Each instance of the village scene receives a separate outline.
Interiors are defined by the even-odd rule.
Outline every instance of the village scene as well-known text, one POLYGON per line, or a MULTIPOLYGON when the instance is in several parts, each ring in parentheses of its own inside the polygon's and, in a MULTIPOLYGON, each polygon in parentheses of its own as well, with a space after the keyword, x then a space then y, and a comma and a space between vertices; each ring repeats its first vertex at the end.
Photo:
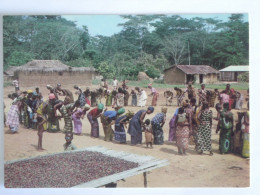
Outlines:
POLYGON ((65 16, 3 16, 4 62, 4 95, 3 99, 4 109, 4 180, 6 188, 61 188, 74 187, 127 188, 162 187, 166 188, 183 187, 250 187, 250 155, 249 128, 250 124, 249 83, 248 23, 246 14, 230 14, 224 19, 217 19, 212 16, 206 18, 198 14, 197 18, 178 15, 127 15, 119 16, 121 30, 111 35, 91 35, 91 26, 79 26, 73 17, 65 16))

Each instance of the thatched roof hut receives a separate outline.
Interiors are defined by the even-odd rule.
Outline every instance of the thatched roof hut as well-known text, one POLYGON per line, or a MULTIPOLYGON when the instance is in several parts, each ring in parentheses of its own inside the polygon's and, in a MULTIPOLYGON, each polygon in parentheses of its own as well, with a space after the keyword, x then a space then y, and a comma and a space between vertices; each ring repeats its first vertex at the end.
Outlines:
POLYGON ((8 67, 3 73, 4 79, 6 81, 10 81, 15 79, 14 74, 18 67, 16 66, 12 66, 8 67))
POLYGON ((164 79, 166 83, 170 84, 174 84, 179 83, 177 84, 182 84, 190 82, 201 83, 214 83, 218 81, 219 71, 207 65, 174 65, 164 70, 164 75, 165 73, 164 79))
POLYGON ((29 86, 33 83, 39 85, 44 85, 48 84, 55 85, 58 83, 65 84, 75 84, 83 85, 81 84, 87 85, 91 85, 92 81, 98 74, 95 69, 96 68, 90 67, 71 67, 62 63, 58 60, 32 60, 24 65, 19 67, 15 71, 15 76, 19 77, 20 86, 29 86))

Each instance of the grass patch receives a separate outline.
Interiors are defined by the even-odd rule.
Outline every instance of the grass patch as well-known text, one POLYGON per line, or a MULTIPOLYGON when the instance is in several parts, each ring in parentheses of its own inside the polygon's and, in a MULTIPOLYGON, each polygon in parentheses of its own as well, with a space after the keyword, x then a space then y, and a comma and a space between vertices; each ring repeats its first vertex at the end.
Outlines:
MULTIPOLYGON (((186 86, 185 85, 177 84, 176 85, 166 84, 163 81, 159 80, 155 80, 153 83, 153 87, 157 88, 172 89, 175 87, 182 88, 186 88, 186 86)), ((128 86, 135 87, 147 88, 150 81, 146 80, 142 81, 128 81, 127 84, 128 86)), ((240 82, 238 83, 231 83, 231 88, 233 88, 236 90, 247 90, 249 87, 249 83, 245 82, 240 82)), ((221 83, 217 84, 206 84, 206 88, 209 89, 213 89, 217 88, 217 89, 221 90, 226 88, 226 83, 221 83)), ((92 80, 92 84, 94 85, 98 85, 100 84, 100 80, 92 80)), ((107 81, 108 85, 112 85, 112 79, 108 79, 107 81)), ((194 87, 198 89, 200 88, 200 84, 194 84, 194 87)), ((119 81, 119 86, 121 86, 121 81, 119 81)))
POLYGON ((12 82, 8 81, 4 81, 4 88, 10 86, 12 86, 12 82))
MULTIPOLYGON (((185 85, 177 84, 176 85, 166 84, 161 81, 155 81, 157 82, 153 82, 153 87, 158 88, 168 88, 172 89, 175 87, 182 88, 186 88, 186 86, 185 85)), ((148 81, 130 81, 126 84, 129 86, 138 87, 146 88, 150 82, 148 81)), ((236 90, 247 90, 249 87, 249 83, 246 83, 243 82, 239 83, 235 83, 231 84, 231 88, 233 88, 236 90)), ((216 88, 221 89, 225 89, 226 87, 226 83, 222 83, 218 84, 206 84, 206 88, 210 89, 214 89, 216 88)), ((194 87, 196 88, 200 88, 200 84, 195 84, 194 87)))

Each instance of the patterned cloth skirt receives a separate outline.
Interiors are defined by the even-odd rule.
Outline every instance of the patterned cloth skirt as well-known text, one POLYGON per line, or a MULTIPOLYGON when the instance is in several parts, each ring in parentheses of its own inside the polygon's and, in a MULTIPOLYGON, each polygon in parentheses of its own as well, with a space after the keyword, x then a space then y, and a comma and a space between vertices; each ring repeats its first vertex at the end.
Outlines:
POLYGON ((122 143, 126 143, 126 134, 125 129, 123 125, 115 125, 115 129, 114 136, 115 141, 122 143))
POLYGON ((110 126, 107 118, 107 116, 106 118, 103 114, 100 116, 101 120, 101 124, 102 122, 105 137, 104 138, 105 141, 112 141, 114 136, 114 132, 111 126, 111 124, 110 126))
POLYGON ((189 127, 187 126, 181 126, 177 125, 176 132, 176 139, 177 137, 176 143, 179 148, 188 149, 189 141, 189 127))
POLYGON ((7 123, 9 126, 11 131, 16 132, 18 130, 19 124, 19 110, 17 105, 12 105, 8 113, 7 118, 7 123))
POLYGON ((151 122, 154 136, 154 144, 157 145, 163 145, 164 143, 164 136, 162 128, 160 124, 152 122, 152 124, 151 122))
POLYGON ((197 147, 198 151, 210 151, 212 150, 211 139, 211 133, 210 122, 205 122, 206 124, 204 125, 201 123, 198 128, 197 139, 198 139, 197 142, 198 146, 197 147))
POLYGON ((243 145, 242 152, 242 156, 246 158, 250 157, 250 150, 249 137, 249 133, 243 133, 243 145))
POLYGON ((65 123, 63 131, 66 132, 72 132, 73 130, 72 119, 70 115, 65 115, 64 117, 64 121, 65 123))
POLYGON ((222 129, 220 130, 219 145, 219 149, 220 153, 228 153, 230 151, 231 147, 231 129, 222 129))
POLYGON ((95 119, 92 118, 92 115, 88 114, 87 117, 91 125, 91 136, 94 137, 98 138, 99 136, 99 126, 97 118, 95 119))
POLYGON ((157 104, 158 95, 160 94, 156 93, 153 95, 152 102, 151 106, 156 106, 157 104))

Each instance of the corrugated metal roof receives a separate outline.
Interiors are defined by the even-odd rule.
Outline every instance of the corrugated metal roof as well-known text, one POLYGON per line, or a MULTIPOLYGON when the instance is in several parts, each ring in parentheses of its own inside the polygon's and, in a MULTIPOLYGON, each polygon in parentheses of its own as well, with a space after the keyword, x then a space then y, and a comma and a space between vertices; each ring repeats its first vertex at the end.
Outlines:
MULTIPOLYGON (((211 74, 213 73, 217 74, 221 73, 217 70, 207 65, 176 65, 176 67, 185 73, 186 74, 211 74)), ((175 67, 175 66, 172 66, 164 70, 165 71, 174 67, 175 67)))
POLYGON ((219 70, 221 72, 248 72, 249 70, 249 65, 233 65, 229 66, 223 69, 219 70))

